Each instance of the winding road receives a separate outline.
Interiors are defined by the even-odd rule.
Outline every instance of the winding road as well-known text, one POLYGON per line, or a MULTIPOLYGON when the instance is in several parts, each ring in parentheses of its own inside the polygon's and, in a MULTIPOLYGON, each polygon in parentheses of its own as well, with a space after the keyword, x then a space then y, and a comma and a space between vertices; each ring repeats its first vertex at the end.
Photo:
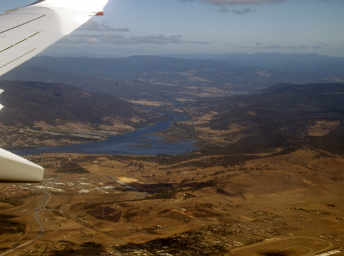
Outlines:
POLYGON ((42 216, 42 212, 44 212, 51 199, 51 195, 48 190, 44 190, 41 192, 45 195, 39 203, 39 205, 34 211, 33 216, 40 230, 35 239, 27 241, 7 251, 0 254, 0 256, 5 256, 10 255, 16 252, 17 250, 22 249, 32 244, 40 239, 45 232, 45 228, 42 219, 41 214, 42 216))

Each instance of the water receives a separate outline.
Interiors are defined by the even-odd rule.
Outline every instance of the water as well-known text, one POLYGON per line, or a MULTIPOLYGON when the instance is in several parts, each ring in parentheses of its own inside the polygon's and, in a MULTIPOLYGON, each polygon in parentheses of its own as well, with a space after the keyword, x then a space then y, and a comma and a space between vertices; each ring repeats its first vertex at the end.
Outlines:
POLYGON ((174 113, 170 115, 168 120, 159 122, 153 125, 139 129, 134 132, 127 133, 123 135, 111 137, 104 141, 100 142, 95 142, 84 144, 48 147, 28 148, 13 150, 12 151, 19 155, 35 155, 43 153, 73 153, 96 154, 115 154, 138 155, 157 155, 161 154, 168 155, 177 155, 187 153, 194 151, 196 147, 193 140, 186 140, 174 143, 167 143, 162 137, 151 135, 158 132, 162 132, 166 130, 177 121, 187 120, 187 118, 184 114, 174 113))

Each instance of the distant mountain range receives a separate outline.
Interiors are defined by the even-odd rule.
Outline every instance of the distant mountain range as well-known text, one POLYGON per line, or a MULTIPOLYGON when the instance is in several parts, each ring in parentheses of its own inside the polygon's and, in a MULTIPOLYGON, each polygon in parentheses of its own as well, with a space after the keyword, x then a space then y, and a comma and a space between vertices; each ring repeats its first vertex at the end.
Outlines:
POLYGON ((212 60, 223 61, 231 64, 235 64, 241 66, 251 66, 271 69, 285 71, 293 71, 302 72, 311 71, 313 72, 321 69, 325 72, 338 72, 342 74, 343 70, 344 58, 313 54, 293 54, 271 53, 256 53, 252 54, 235 54, 213 55, 182 55, 172 56, 170 57, 181 58, 205 60, 211 59, 212 60))
MULTIPOLYGON (((268 87, 278 83, 300 83, 323 82, 344 82, 344 58, 339 58, 314 55, 254 54, 238 54, 232 55, 216 56, 208 59, 163 57, 155 56, 135 56, 123 58, 65 58, 39 57, 1 78, 8 80, 37 81, 71 84, 78 87, 95 91, 109 93, 115 95, 121 94, 121 98, 129 95, 123 94, 123 88, 117 90, 114 85, 117 81, 138 81, 153 84, 157 82, 169 83, 180 86, 205 85, 217 88, 230 87, 233 92, 245 92, 268 87)), ((158 95, 161 90, 154 89, 158 95)))

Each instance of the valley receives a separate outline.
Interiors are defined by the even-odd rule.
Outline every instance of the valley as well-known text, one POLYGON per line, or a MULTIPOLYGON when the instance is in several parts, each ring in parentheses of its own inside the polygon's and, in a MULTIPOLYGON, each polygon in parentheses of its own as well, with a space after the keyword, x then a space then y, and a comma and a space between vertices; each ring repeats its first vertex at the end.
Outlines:
MULTIPOLYGON (((0 85, 5 91, 0 100, 5 107, 0 114, 0 145, 8 149, 32 147, 22 155, 47 169, 43 183, 0 183, 0 255, 97 256, 186 256, 313 256, 342 255, 344 251, 344 203, 343 199, 344 163, 343 148, 344 101, 343 84, 326 81, 311 82, 306 72, 287 84, 285 76, 271 68, 274 64, 246 69, 228 65, 226 69, 218 62, 209 63, 217 69, 212 70, 203 62, 162 58, 145 57, 146 66, 141 65, 141 57, 116 60, 124 66, 114 71, 98 68, 107 73, 74 83, 79 76, 78 69, 64 76, 48 74, 54 82, 1 81, 0 85), (116 151, 113 145, 131 149, 116 151), (46 145, 50 150, 34 152, 46 145), (71 83, 58 81, 62 77, 71 83)), ((341 74, 339 69, 324 70, 323 76, 341 74)), ((45 75, 37 72, 33 61, 30 75, 45 75)), ((45 59, 52 67, 62 60, 45 59)), ((309 71, 312 75, 317 69, 314 64, 309 71)), ((288 78, 294 74, 291 66, 288 78)))

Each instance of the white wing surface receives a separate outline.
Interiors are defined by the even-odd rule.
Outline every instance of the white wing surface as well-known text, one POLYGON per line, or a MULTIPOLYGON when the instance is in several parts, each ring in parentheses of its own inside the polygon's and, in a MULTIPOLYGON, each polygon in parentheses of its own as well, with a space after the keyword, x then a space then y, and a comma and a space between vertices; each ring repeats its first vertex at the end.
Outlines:
MULTIPOLYGON (((0 76, 6 73, 35 56, 57 41, 75 30, 94 16, 102 15, 105 6, 108 0, 40 0, 33 4, 26 7, 8 11, 4 13, 0 14, 0 76)), ((11 181, 42 181, 44 173, 43 168, 20 157, 1 149, 0 150, 0 180, 11 181)), ((0 105, 0 111, 4 106, 0 105)), ((3 91, 0 88, 0 95, 3 91)))

